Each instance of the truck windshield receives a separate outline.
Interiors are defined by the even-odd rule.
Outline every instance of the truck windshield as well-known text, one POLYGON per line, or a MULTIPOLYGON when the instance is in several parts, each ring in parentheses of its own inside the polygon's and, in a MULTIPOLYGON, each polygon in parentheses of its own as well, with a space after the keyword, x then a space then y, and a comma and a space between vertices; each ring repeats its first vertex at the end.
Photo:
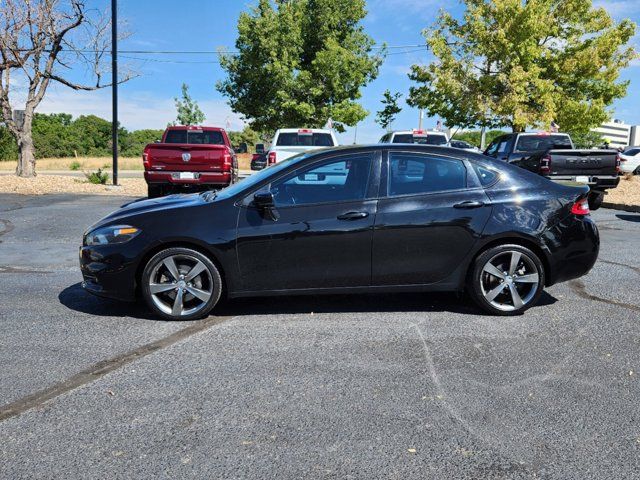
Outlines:
POLYGON ((285 132, 279 134, 276 144, 276 146, 306 146, 329 147, 334 146, 332 136, 328 133, 300 134, 296 132, 285 132))
POLYGON ((196 130, 192 131, 186 130, 168 130, 165 140, 165 143, 174 144, 192 144, 215 145, 225 145, 222 133, 219 131, 206 131, 196 130))
POLYGON ((516 151, 526 152, 539 151, 553 149, 573 149, 572 145, 568 135, 520 135, 516 145, 516 151))
POLYGON ((393 143, 408 143, 415 144, 438 145, 443 145, 447 143, 446 135, 439 135, 415 136, 411 134, 396 134, 393 139, 393 143))

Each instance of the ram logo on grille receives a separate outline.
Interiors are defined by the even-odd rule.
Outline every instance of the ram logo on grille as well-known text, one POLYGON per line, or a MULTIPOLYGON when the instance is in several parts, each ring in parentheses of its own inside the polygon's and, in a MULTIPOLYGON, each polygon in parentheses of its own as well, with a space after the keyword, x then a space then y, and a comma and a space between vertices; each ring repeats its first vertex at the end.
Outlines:
POLYGON ((191 157, 191 154, 189 153, 183 153, 182 155, 182 159, 185 163, 190 161, 191 157))

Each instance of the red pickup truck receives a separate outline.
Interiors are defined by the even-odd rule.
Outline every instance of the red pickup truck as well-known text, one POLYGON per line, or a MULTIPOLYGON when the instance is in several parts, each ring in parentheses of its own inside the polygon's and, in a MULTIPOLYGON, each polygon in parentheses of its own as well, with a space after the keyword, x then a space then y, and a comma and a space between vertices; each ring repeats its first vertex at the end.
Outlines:
POLYGON ((236 182, 238 178, 238 163, 227 133, 222 128, 191 126, 171 126, 166 129, 161 142, 147 145, 143 151, 144 176, 148 186, 149 199, 178 191, 197 191, 223 188, 236 182))

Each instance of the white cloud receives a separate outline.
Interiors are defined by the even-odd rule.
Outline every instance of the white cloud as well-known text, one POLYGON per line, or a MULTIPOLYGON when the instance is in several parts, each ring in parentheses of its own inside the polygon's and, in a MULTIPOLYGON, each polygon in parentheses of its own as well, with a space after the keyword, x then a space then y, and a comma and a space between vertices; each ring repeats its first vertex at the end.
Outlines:
MULTIPOLYGON (((119 119, 121 124, 128 129, 134 130, 141 129, 161 129, 175 119, 176 112, 173 98, 159 97, 149 92, 125 92, 120 93, 119 110, 119 119)), ((47 95, 37 110, 41 113, 70 113, 75 117, 81 115, 95 115, 110 120, 112 116, 110 90, 104 90, 92 92, 78 92, 63 87, 50 89, 47 95)), ((242 129, 244 123, 239 115, 233 113, 223 100, 207 100, 198 102, 206 117, 204 124, 226 128, 228 119, 232 130, 242 129)))

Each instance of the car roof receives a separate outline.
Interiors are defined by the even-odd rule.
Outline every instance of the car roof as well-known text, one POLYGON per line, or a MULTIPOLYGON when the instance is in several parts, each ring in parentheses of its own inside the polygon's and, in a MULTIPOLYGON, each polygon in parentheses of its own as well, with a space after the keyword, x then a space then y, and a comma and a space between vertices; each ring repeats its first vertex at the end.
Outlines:
POLYGON ((422 131, 424 135, 425 134, 434 134, 446 136, 446 132, 430 129, 426 129, 418 130, 420 129, 416 129, 414 130, 399 130, 390 132, 388 133, 395 134, 412 134, 412 135, 418 131, 422 131))
POLYGON ((328 129, 314 128, 283 128, 277 130, 277 133, 297 133, 300 131, 310 131, 314 133, 332 133, 332 130, 328 129))
POLYGON ((323 148, 313 152, 310 152, 306 158, 309 158, 334 152, 348 153, 353 152, 355 153, 360 152, 382 150, 396 150, 405 151, 409 150, 418 153, 430 153, 460 158, 475 158, 485 160, 493 160, 493 157, 488 157, 482 154, 466 151, 461 149, 443 145, 432 145, 409 143, 381 143, 377 144, 347 145, 323 148))
POLYGON ((179 131, 184 130, 207 131, 223 131, 225 130, 219 127, 201 126, 190 125, 188 126, 179 125, 177 126, 171 126, 167 127, 167 130, 172 130, 179 131))

